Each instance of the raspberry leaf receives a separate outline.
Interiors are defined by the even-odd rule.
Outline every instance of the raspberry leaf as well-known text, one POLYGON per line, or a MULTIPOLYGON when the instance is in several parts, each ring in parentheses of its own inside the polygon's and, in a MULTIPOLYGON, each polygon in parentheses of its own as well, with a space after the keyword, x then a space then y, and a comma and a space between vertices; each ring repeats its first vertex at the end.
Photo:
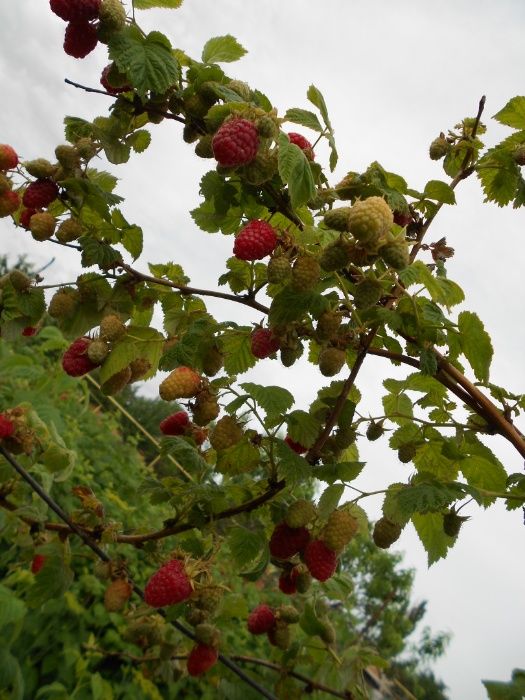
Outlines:
POLYGON ((323 128, 319 121, 318 117, 311 111, 298 108, 292 108, 287 110, 284 119, 291 122, 302 125, 315 131, 322 132, 323 128))
POLYGON ((344 492, 345 488, 344 484, 333 484, 326 488, 319 499, 317 506, 319 515, 322 519, 326 519, 337 506, 344 492))
POLYGON ((425 514, 414 514, 411 519, 420 540, 427 553, 429 567, 440 559, 446 557, 449 548, 451 548, 457 538, 452 538, 446 535, 443 530, 443 516, 439 513, 429 513, 425 514))
POLYGON ((332 173, 336 166, 338 159, 338 155, 335 143, 334 132, 330 120, 326 104, 322 93, 313 85, 310 86, 307 92, 307 97, 311 103, 315 105, 319 110, 322 116, 328 132, 327 138, 329 143, 330 149, 329 165, 332 173))
POLYGON ((309 162, 304 153, 300 148, 291 142, 286 134, 280 132, 278 141, 279 145, 279 154, 278 165, 279 173, 283 181, 288 185, 292 207, 297 208, 306 203, 315 196, 315 184, 309 162))
POLYGON ((285 417, 288 428, 288 434, 294 442, 298 442, 305 447, 311 447, 314 443, 319 433, 321 426, 320 421, 307 412, 300 410, 295 410, 285 417))
POLYGON ((233 62, 238 60, 247 53, 246 49, 230 34, 212 38, 206 42, 202 52, 202 61, 208 64, 222 62, 233 62))
POLYGON ((156 373, 165 340, 164 336, 158 331, 149 327, 130 326, 125 337, 115 343, 110 354, 102 366, 100 372, 100 384, 104 383, 118 372, 125 368, 134 360, 138 358, 146 358, 151 364, 151 368, 144 377, 149 377, 156 373))
POLYGON ((306 480, 312 476, 312 469, 306 460, 295 452, 284 442, 279 442, 276 446, 276 453, 279 458, 278 475, 280 479, 284 479, 288 486, 293 486, 306 480))
POLYGON ((446 204, 455 204, 456 202, 454 191, 447 183, 437 180, 431 180, 425 184, 424 197, 446 204))
POLYGON ((226 372, 231 375, 241 374, 256 364, 257 360, 251 351, 251 336, 250 329, 243 327, 236 329, 229 329, 222 335, 222 339, 224 356, 224 367, 226 372))
POLYGON ((525 129, 525 96, 516 96, 511 99, 502 109, 493 116, 494 119, 505 125, 518 129, 525 129))
POLYGON ((231 528, 228 538, 228 544, 233 558, 238 567, 242 568, 260 556, 266 548, 266 539, 263 533, 254 531, 239 527, 231 528))
POLYGON ((291 408, 295 401, 293 395, 288 391, 278 386, 263 386, 251 383, 243 383, 240 387, 253 397, 259 406, 265 411, 268 416, 276 414, 283 414, 291 408))
POLYGON ((462 351, 472 368, 478 380, 483 382, 488 381, 490 366, 493 354, 493 349, 490 337, 484 328, 483 324, 477 315, 473 312, 463 311, 458 315, 458 324, 459 334, 462 351))

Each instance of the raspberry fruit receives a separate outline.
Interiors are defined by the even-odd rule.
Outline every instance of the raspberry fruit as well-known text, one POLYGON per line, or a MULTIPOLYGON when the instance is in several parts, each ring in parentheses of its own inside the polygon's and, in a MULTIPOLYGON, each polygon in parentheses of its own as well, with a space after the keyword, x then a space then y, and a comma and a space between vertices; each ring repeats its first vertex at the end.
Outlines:
POLYGON ((336 554, 325 545, 323 541, 319 540, 313 540, 307 546, 304 553, 304 561, 312 577, 322 582, 328 580, 335 572, 337 565, 337 559, 336 554))
POLYGON ((83 375, 89 372, 97 366, 91 361, 87 355, 87 350, 91 341, 89 338, 82 337, 75 340, 64 353, 62 360, 62 366, 64 370, 69 376, 78 377, 83 375))
POLYGON ((59 193, 58 187, 55 182, 49 179, 43 178, 30 183, 23 195, 22 201, 25 207, 35 209, 43 209, 53 202, 57 197, 59 193))
POLYGON ((312 581, 312 577, 308 571, 301 571, 298 575, 295 583, 298 593, 306 593, 309 589, 311 585, 312 581))
POLYGON ((408 247, 404 239, 399 239, 386 244, 379 249, 379 254, 386 264, 393 268, 395 270, 402 270, 408 266, 410 262, 408 247))
POLYGON ((52 177, 56 173, 57 166, 52 164, 51 162, 43 158, 39 158, 34 160, 24 162, 23 165, 28 174, 38 179, 44 179, 52 177))
POLYGON ((298 292, 309 292, 318 284, 321 269, 319 263, 314 257, 307 255, 299 255, 293 264, 291 285, 294 290, 298 292))
POLYGON ((265 634, 275 626, 276 622, 276 618, 274 612, 271 607, 265 604, 261 604, 252 610, 248 617, 247 624, 249 632, 255 635, 265 634))
POLYGON ((31 337, 37 334, 38 330, 37 327, 32 326, 28 326, 23 329, 21 335, 27 337, 31 337))
POLYGON ((147 358, 141 357, 134 359, 129 365, 129 368, 131 372, 131 376, 129 382, 132 383, 141 379, 150 371, 152 366, 150 361, 147 358))
POLYGON ((33 238, 38 241, 42 241, 49 240, 54 234, 56 226, 56 220, 54 216, 47 212, 37 212, 30 218, 29 227, 33 238))
POLYGON ((467 516, 461 516, 453 509, 449 512, 443 515, 443 530, 445 534, 451 537, 456 537, 459 533, 463 523, 470 518, 467 516))
POLYGON ((378 439, 383 435, 385 430, 383 426, 382 422, 377 423, 373 421, 371 421, 368 426, 366 432, 366 436, 369 441, 374 441, 378 439))
POLYGON ((274 229, 266 221, 260 220, 252 220, 241 229, 236 238, 234 244, 233 252, 236 257, 242 260, 249 261, 261 259, 272 253, 277 244, 277 237, 274 229))
MULTIPOLYGON (((115 77, 119 75, 115 70, 114 64, 108 64, 103 70, 101 75, 100 82, 106 91, 112 95, 117 95, 120 93, 128 91, 132 89, 131 87, 123 82, 119 85, 114 84, 121 81, 115 80, 115 77)), ((125 75, 121 77, 125 79, 125 75)))
POLYGON ((335 510, 330 515, 326 524, 321 533, 320 538, 323 543, 331 550, 337 553, 342 551, 346 545, 350 542, 358 530, 358 522, 348 511, 342 510, 335 510))
POLYGON ((92 341, 89 346, 87 352, 88 357, 93 363, 97 365, 101 365, 104 361, 108 355, 110 349, 109 344, 104 340, 99 338, 92 341))
POLYGON ((77 22, 70 22, 66 28, 63 47, 66 54, 76 58, 83 58, 96 48, 98 41, 97 31, 95 26, 86 21, 81 21, 77 22))
POLYGON ((444 136, 440 134, 440 136, 433 140, 429 148, 429 155, 432 160, 439 160, 445 156, 448 152, 450 148, 450 145, 444 136))
POLYGON ((13 435, 15 427, 13 421, 3 412, 0 416, 0 439, 11 437, 13 435))
POLYGON ((114 342, 122 338, 127 333, 127 329, 126 327, 118 316, 114 314, 109 315, 104 317, 100 324, 100 336, 109 341, 110 342, 114 342))
POLYGON ((43 567, 45 563, 46 559, 45 555, 40 554, 36 554, 33 558, 31 565, 31 571, 34 575, 38 574, 43 567))
POLYGON ((293 528, 289 527, 284 521, 275 527, 271 536, 269 547, 271 555, 276 558, 285 560, 304 550, 310 539, 310 533, 305 527, 293 528))
POLYGON ((342 321, 342 317, 341 314, 335 311, 328 310, 323 312, 319 317, 316 328, 316 335, 319 340, 328 340, 334 337, 337 333, 342 321))
POLYGON ((19 221, 19 225, 28 230, 29 230, 30 221, 31 217, 38 211, 35 209, 23 209, 20 215, 19 221))
POLYGON ((80 157, 76 148, 69 144, 60 144, 55 149, 55 155, 59 163, 65 171, 70 171, 80 166, 80 157))
POLYGON ((20 202, 19 196, 17 192, 12 191, 8 190, 0 194, 0 218, 8 216, 12 214, 19 208, 20 202))
POLYGON ((129 384, 131 377, 131 370, 128 366, 114 374, 107 380, 101 384, 101 391, 106 395, 115 395, 121 391, 129 384))
POLYGON ((124 579, 116 579, 110 583, 105 592, 104 597, 104 606, 108 612, 116 612, 122 609, 131 596, 133 589, 130 583, 124 579))
POLYGON ((210 443, 215 450, 219 451, 227 449, 238 443, 243 438, 243 432, 241 427, 232 416, 225 415, 217 422, 210 435, 210 443))
POLYGON ((195 396, 199 392, 202 383, 202 379, 199 374, 189 367, 181 366, 171 372, 167 378, 162 381, 159 387, 159 394, 162 399, 167 401, 171 401, 178 398, 187 398, 195 396))
POLYGON ((215 648, 202 644, 197 644, 191 651, 187 660, 187 669, 190 676, 199 676, 203 674, 213 666, 217 662, 218 656, 218 652, 215 648))
POLYGON ((354 299, 355 305, 358 309, 363 310, 370 308, 376 304, 381 298, 383 294, 383 289, 381 283, 377 280, 366 278, 357 285, 354 294, 354 299))
POLYGON ((403 211, 395 210, 393 213, 393 217, 394 223, 403 228, 409 225, 413 220, 412 214, 403 211))
POLYGON ((345 267, 349 264, 351 256, 352 248, 351 244, 342 238, 329 245, 323 250, 319 259, 319 262, 323 270, 328 271, 336 271, 345 267))
POLYGON ((197 396, 194 404, 192 408, 193 422, 200 426, 205 426, 217 417, 220 411, 216 396, 208 391, 201 391, 197 396))
POLYGON ((388 548, 399 539, 402 529, 400 525, 382 516, 375 524, 373 532, 373 538, 375 545, 386 550, 388 548))
POLYGON ((0 172, 0 195, 12 189, 12 183, 11 181, 4 173, 0 172))
POLYGON ((327 347, 319 354, 319 368, 324 377, 336 376, 341 370, 345 364, 346 360, 346 353, 342 350, 332 347, 327 347))
POLYGON ((79 303, 79 296, 78 291, 70 287, 66 287, 58 290, 51 299, 48 308, 48 312, 51 317, 57 319, 66 318, 72 315, 75 311, 79 303))
POLYGON ((263 359, 268 357, 274 353, 279 349, 279 340, 273 336, 272 330, 265 328, 256 328, 251 335, 251 351, 254 356, 259 359, 263 359))
POLYGON ((513 154, 514 162, 520 166, 524 166, 525 164, 525 145, 522 144, 516 148, 513 154))
POLYGON ((195 634, 196 640, 200 643, 213 648, 217 648, 219 646, 220 638, 220 632, 214 625, 207 623, 199 623, 195 628, 195 634))
POLYGON ((280 575, 278 585, 280 590, 287 595, 294 595, 297 591, 296 581, 299 574, 298 568, 294 568, 290 570, 285 572, 280 575))
POLYGON ((292 528, 299 528, 305 526, 314 520, 317 515, 317 510, 313 503, 305 499, 299 499, 290 505, 285 517, 285 523, 292 528))
POLYGON ((393 223, 393 212, 383 198, 377 196, 373 196, 355 203, 348 214, 348 227, 353 236, 363 244, 366 245, 375 243, 379 237, 388 231, 393 223))
POLYGON ((278 620, 274 628, 270 629, 267 634, 270 644, 286 651, 290 646, 291 638, 289 627, 287 623, 282 620, 278 620))
POLYGON ((102 29, 109 32, 122 30, 126 23, 126 12, 120 0, 103 0, 100 4, 99 15, 100 25, 102 29))
POLYGON ((86 21, 98 18, 101 0, 50 0, 50 7, 53 12, 62 19, 67 22, 75 21, 74 22, 86 21))
POLYGON ((185 600, 191 596, 193 590, 191 582, 186 573, 182 561, 178 559, 173 559, 164 565, 155 573, 150 578, 145 586, 144 599, 147 604, 153 607, 162 607, 176 604, 185 600))
POLYGON ((0 171, 5 171, 13 169, 17 167, 18 163, 18 156, 14 149, 10 145, 6 144, 0 144, 0 171))
POLYGON ((409 463, 415 456, 417 452, 417 447, 415 443, 410 442, 404 444, 399 447, 398 452, 398 459, 403 463, 409 463))
POLYGON ((291 449, 298 454, 304 454, 309 449, 305 447, 299 443, 294 441, 288 436, 284 437, 284 441, 290 448, 291 449))
POLYGON ((83 234, 84 230, 80 221, 75 218, 70 218, 63 221, 56 232, 56 238, 61 242, 70 242, 78 239, 83 234))
POLYGON ((253 123, 243 118, 235 117, 223 123, 217 131, 212 140, 212 147, 215 158, 221 166, 230 167, 234 167, 246 164, 252 161, 256 156, 259 145, 259 138, 257 130, 253 123))
POLYGON ((275 284, 286 282, 291 278, 291 267, 289 259, 281 254, 275 257, 272 257, 268 263, 267 272, 267 278, 270 283, 275 284))
POLYGON ((224 364, 224 356, 217 346, 212 345, 205 353, 202 359, 202 368, 204 373, 208 376, 214 376, 221 370, 224 364))
POLYGON ((328 228, 343 232, 349 232, 348 223, 348 216, 351 210, 351 207, 341 207, 339 208, 328 211, 324 216, 323 222, 328 228))
POLYGON ((312 161, 316 158, 311 144, 304 136, 295 132, 291 132, 287 134, 290 142, 298 146, 304 153, 307 159, 312 161))

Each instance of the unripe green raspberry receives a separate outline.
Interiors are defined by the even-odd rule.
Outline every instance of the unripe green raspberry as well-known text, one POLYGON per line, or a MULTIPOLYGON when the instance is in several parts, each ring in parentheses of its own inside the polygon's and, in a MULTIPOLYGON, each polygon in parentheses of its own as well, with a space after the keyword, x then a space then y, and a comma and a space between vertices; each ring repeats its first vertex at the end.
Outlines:
POLYGON ((189 117, 193 117, 195 119, 203 119, 211 107, 209 100, 205 99, 202 94, 196 93, 184 98, 184 110, 189 117))
POLYGON ((203 158, 213 158, 212 139, 213 138, 211 134, 204 134, 198 140, 194 150, 197 156, 203 158))
POLYGON ((250 86, 245 82, 238 80, 232 80, 225 86, 237 93, 244 101, 249 102, 251 99, 252 92, 250 86))
POLYGON ((276 122, 272 117, 268 116, 263 116, 256 121, 256 127, 259 135, 263 138, 273 138, 277 135, 278 131, 278 126, 276 122))
POLYGON ((360 267, 363 266, 370 265, 377 259, 377 255, 371 254, 364 248, 360 246, 353 240, 348 247, 349 263, 360 267))
POLYGON ((347 242, 342 238, 324 248, 319 259, 321 267, 326 271, 336 271, 342 269, 348 265, 350 261, 350 253, 351 249, 348 240, 347 242))
POLYGON ((25 291, 29 289, 31 285, 31 278, 27 274, 20 270, 14 269, 9 274, 9 280, 11 284, 15 290, 20 292, 25 291))
POLYGON ((317 510, 315 506, 312 502, 305 499, 299 499, 290 505, 286 514, 284 520, 289 527, 294 528, 304 527, 305 526, 314 520, 317 515, 317 510))
POLYGON ((441 135, 433 140, 429 148, 429 155, 432 160, 439 160, 445 156, 448 152, 450 148, 450 145, 444 136, 445 135, 441 135))
POLYGON ((101 385, 101 391, 106 395, 115 395, 124 389, 128 384, 131 377, 131 371, 129 367, 125 367, 125 368, 116 373, 101 385))
POLYGON ((341 314, 335 311, 329 310, 322 313, 317 321, 316 332, 317 338, 322 341, 334 338, 341 325, 342 319, 341 314))
POLYGON ((355 443, 357 439, 357 432, 350 426, 344 428, 340 426, 335 433, 333 437, 333 441, 334 445, 337 450, 342 450, 346 449, 355 443))
POLYGON ((223 597, 223 592, 220 588, 213 586, 202 588, 194 592, 191 601, 196 607, 212 614, 218 607, 223 597))
POLYGON ((214 625, 207 623, 201 623, 196 626, 194 631, 197 641, 210 647, 217 648, 220 642, 220 632, 214 625))
POLYGON ((303 352, 303 348, 301 344, 296 347, 287 347, 281 348, 280 353, 280 358, 281 362, 285 367, 289 367, 293 365, 297 359, 301 356, 303 352))
POLYGON ((11 181, 4 173, 0 172, 0 195, 5 192, 10 191, 12 188, 12 183, 11 181))
POLYGON ((369 441, 374 441, 380 438, 384 433, 384 428, 382 422, 377 422, 371 421, 367 427, 366 436, 369 441))
POLYGON ((525 164, 525 144, 521 144, 523 145, 518 146, 514 152, 513 155, 514 161, 520 166, 524 166, 525 164))
POLYGON ((129 364, 129 368, 131 372, 131 376, 129 382, 132 383, 141 379, 148 373, 152 366, 151 363, 148 359, 143 357, 139 357, 134 360, 129 364))
POLYGON ((448 536, 452 537, 456 537, 459 533, 462 526, 469 518, 468 516, 461 516, 453 509, 447 513, 443 517, 443 530, 448 536))
POLYGON ((326 620, 320 620, 321 628, 318 634, 322 641, 329 645, 329 646, 335 643, 336 639, 336 634, 335 629, 331 623, 326 620))
POLYGON ((402 270, 408 266, 410 262, 410 260, 407 243, 403 239, 399 239, 386 244, 379 249, 379 254, 386 264, 393 268, 395 270, 402 270))
POLYGON ((282 620, 277 620, 275 625, 268 633, 268 638, 271 644, 283 650, 285 650, 289 648, 291 640, 291 636, 288 624, 282 620))
POLYGON ((100 336, 110 342, 114 342, 123 337, 128 332, 126 327, 117 315, 111 314, 103 318, 100 324, 100 336))
POLYGON ((42 212, 40 213, 36 213, 31 216, 29 224, 32 237, 38 241, 44 241, 50 239, 54 233, 56 225, 56 218, 47 212, 42 212))
POLYGON ((99 18, 101 29, 111 32, 118 31, 124 28, 126 23, 126 12, 120 0, 102 0, 99 11, 99 18))
POLYGON ((294 606, 290 605, 282 605, 277 608, 276 613, 276 618, 282 620, 288 624, 293 624, 298 622, 300 618, 300 615, 298 611, 294 606))
POLYGON ((201 389, 202 379, 199 374, 189 367, 181 366, 171 372, 161 383, 159 387, 159 395, 163 400, 170 401, 180 398, 190 398, 196 396, 201 389))
POLYGON ((402 528, 399 524, 382 517, 375 524, 373 532, 373 539, 376 546, 385 549, 389 548, 392 544, 398 540, 401 534, 402 528))
POLYGON ((298 592, 303 594, 307 592, 311 585, 312 581, 312 577, 308 571, 300 572, 295 581, 296 587, 298 592))
POLYGON ((66 171, 73 170, 80 165, 80 157, 76 148, 69 144, 65 144, 55 147, 55 154, 59 163, 66 171))
POLYGON ((357 285, 354 294, 354 302, 356 307, 362 310, 367 309, 375 305, 381 298, 383 294, 383 289, 381 283, 376 280, 366 278, 357 285))
POLYGON ((273 284, 286 283, 291 278, 292 270, 289 259, 283 255, 278 255, 271 258, 268 263, 267 272, 268 281, 273 284))
POLYGON ((366 246, 373 244, 384 234, 389 230, 393 223, 393 212, 383 198, 377 196, 373 196, 355 203, 348 215, 348 227, 353 236, 362 244, 366 246))
POLYGON ((183 139, 186 143, 190 144, 194 142, 201 136, 201 132, 195 125, 190 122, 185 124, 183 131, 183 139))
POLYGON ((221 370, 224 364, 224 357, 223 355, 217 346, 213 345, 206 352, 202 360, 202 369, 207 376, 214 376, 221 370))
POLYGON ((76 142, 75 146, 80 157, 85 160, 89 160, 96 155, 97 149, 96 145, 91 138, 87 137, 83 137, 76 142))
POLYGON ((202 623, 205 623, 209 617, 209 613, 204 610, 197 608, 193 607, 189 607, 186 611, 184 615, 185 618, 188 623, 193 626, 196 626, 202 623))
POLYGON ((319 537, 329 549, 337 553, 341 552, 358 531, 358 522, 347 510, 338 509, 331 513, 326 524, 319 537))
POLYGON ((417 452, 417 448, 416 443, 410 442, 402 445, 398 448, 398 459, 403 463, 409 463, 415 456, 417 452))
POLYGON ((309 292, 317 285, 320 275, 320 265, 316 258, 309 255, 299 255, 294 262, 292 270, 291 287, 298 292, 309 292))
POLYGON ((99 365, 103 363, 109 353, 110 348, 108 343, 104 340, 100 339, 92 340, 88 347, 87 352, 88 357, 94 364, 99 365))
POLYGON ((73 315, 77 308, 80 300, 80 296, 77 290, 70 287, 60 289, 54 294, 49 303, 48 312, 50 316, 56 319, 67 318, 73 315))
POLYGON ((349 232, 348 223, 348 216, 351 210, 351 207, 342 207, 337 209, 332 209, 325 214, 323 221, 328 228, 343 232, 349 232))
POLYGON ((328 377, 333 376, 339 373, 345 364, 346 358, 346 353, 342 350, 332 347, 327 347, 319 354, 319 367, 322 374, 328 377))
POLYGON ((111 569, 112 567, 111 562, 102 561, 97 559, 94 564, 93 569, 93 573, 98 579, 103 580, 108 580, 111 575, 111 569))
POLYGON ((261 185, 271 179, 277 171, 278 167, 278 158, 276 152, 263 151, 256 156, 251 162, 243 166, 240 172, 244 180, 248 183, 256 186, 261 185))
POLYGON ((38 179, 51 178, 56 173, 57 166, 51 163, 47 160, 43 158, 39 158, 31 161, 24 162, 23 166, 30 175, 38 179))
POLYGON ((213 420, 219 415, 220 409, 215 395, 206 390, 200 392, 197 396, 192 408, 193 422, 200 426, 205 426, 213 420))
POLYGON ((241 427, 233 417, 226 415, 219 420, 211 432, 209 439, 213 448, 218 451, 224 450, 238 443, 243 438, 243 432, 241 427))

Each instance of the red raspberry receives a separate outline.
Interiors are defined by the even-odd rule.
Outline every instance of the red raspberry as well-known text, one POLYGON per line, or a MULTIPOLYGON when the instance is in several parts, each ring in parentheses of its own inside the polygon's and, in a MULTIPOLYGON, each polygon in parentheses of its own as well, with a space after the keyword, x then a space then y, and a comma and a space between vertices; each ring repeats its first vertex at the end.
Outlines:
POLYGON ((191 651, 187 660, 187 669, 190 676, 199 676, 203 674, 217 662, 218 656, 218 651, 212 647, 202 644, 197 644, 191 651))
POLYGON ((14 191, 8 190, 0 195, 0 218, 8 216, 14 213, 18 208, 20 204, 20 201, 18 193, 14 191))
POLYGON ((275 615, 271 607, 265 604, 261 604, 254 608, 248 617, 247 624, 249 632, 255 635, 265 634, 275 626, 276 622, 275 615))
POLYGON ((62 19, 67 22, 80 22, 98 18, 101 0, 50 0, 50 7, 53 12, 62 19))
POLYGON ((108 80, 108 75, 112 68, 112 64, 108 64, 103 70, 101 75, 100 82, 106 91, 112 95, 116 95, 123 92, 131 90, 131 87, 127 85, 116 87, 110 84, 108 80))
POLYGON ((83 375, 89 372, 97 366, 89 358, 87 354, 87 350, 91 341, 87 338, 83 337, 75 340, 64 353, 62 360, 62 366, 64 370, 69 376, 78 377, 83 375))
POLYGON ((41 209, 46 207, 57 198, 59 191, 56 183, 49 179, 38 179, 29 184, 23 195, 22 201, 25 206, 30 209, 41 209))
POLYGON ((193 591, 191 583, 185 571, 182 560, 174 559, 164 565, 155 573, 151 576, 146 585, 144 599, 147 604, 153 607, 162 607, 176 604, 185 600, 190 597, 193 591))
POLYGON ((29 337, 33 336, 37 334, 37 328, 32 326, 28 326, 23 329, 21 334, 24 336, 29 337))
POLYGON ((337 565, 337 555, 332 551, 320 540, 312 540, 306 547, 304 554, 304 560, 311 575, 316 579, 323 582, 330 578, 335 572, 337 565))
POLYGON ((288 571, 283 572, 279 578, 279 588, 284 594, 291 595, 297 592, 296 581, 299 575, 299 572, 297 568, 294 568, 288 571))
POLYGON ((214 156, 221 166, 233 167, 246 164, 252 161, 256 156, 259 145, 259 138, 257 130, 255 126, 252 122, 242 118, 235 117, 223 123, 214 136, 212 140, 212 148, 214 156))
POLYGON ((12 420, 3 412, 0 416, 0 440, 4 438, 9 437, 14 433, 14 424, 12 420))
POLYGON ((10 145, 6 144, 0 144, 0 171, 4 171, 14 169, 18 164, 18 155, 10 145))
POLYGON ((411 214, 399 211, 393 211, 393 222, 402 227, 408 226, 413 220, 411 214))
POLYGON ((44 565, 46 559, 45 555, 40 554, 36 554, 33 558, 31 566, 31 572, 36 575, 41 570, 44 565))
POLYGON ((286 436, 284 440, 285 443, 294 451, 298 454, 302 454, 306 452, 307 452, 308 448, 305 447, 299 443, 294 441, 288 436, 286 436))
POLYGON ((259 359, 263 359, 271 355, 279 349, 279 341, 273 335, 270 329, 262 328, 256 328, 251 335, 251 350, 253 355, 259 359))
POLYGON ((275 527, 270 540, 269 547, 271 555, 279 559, 287 559, 300 552, 305 549, 310 539, 310 533, 305 527, 295 528, 291 528, 284 522, 279 524, 275 527))
POLYGON ((19 220, 19 225, 28 230, 29 230, 29 223, 31 218, 37 211, 36 209, 30 208, 29 209, 25 209, 21 212, 19 220))
POLYGON ((98 39, 96 27, 88 22, 70 22, 66 28, 63 47, 66 54, 76 58, 83 58, 96 48, 98 39))
POLYGON ((176 436, 184 434, 185 430, 189 423, 189 415, 184 411, 179 411, 165 418, 160 424, 160 429, 163 434, 171 436, 176 436))
POLYGON ((295 132, 291 132, 287 134, 290 142, 298 146, 305 154, 308 160, 315 160, 315 155, 311 143, 302 135, 295 132))
POLYGON ((242 228, 235 239, 233 251, 235 256, 241 260, 250 261, 261 259, 272 253, 277 244, 277 237, 274 229, 266 222, 262 220, 252 220, 242 228))

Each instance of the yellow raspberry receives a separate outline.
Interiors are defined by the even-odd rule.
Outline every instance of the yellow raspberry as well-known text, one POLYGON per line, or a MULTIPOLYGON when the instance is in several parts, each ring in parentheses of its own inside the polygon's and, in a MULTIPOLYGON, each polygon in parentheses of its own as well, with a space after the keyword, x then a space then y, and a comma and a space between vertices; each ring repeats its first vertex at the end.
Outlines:
POLYGON ((168 377, 159 385, 159 394, 162 399, 169 401, 179 398, 188 398, 196 396, 201 387, 202 380, 199 374, 189 367, 181 366, 172 371, 168 377))
POLYGON ((354 536, 358 529, 358 522, 348 511, 339 509, 332 512, 329 517, 327 523, 320 534, 320 538, 328 548, 336 553, 342 551, 354 536))
POLYGON ((348 228, 355 238, 365 245, 373 244, 384 234, 388 231, 393 223, 393 212, 383 198, 377 196, 373 196, 355 203, 348 215, 348 228))

